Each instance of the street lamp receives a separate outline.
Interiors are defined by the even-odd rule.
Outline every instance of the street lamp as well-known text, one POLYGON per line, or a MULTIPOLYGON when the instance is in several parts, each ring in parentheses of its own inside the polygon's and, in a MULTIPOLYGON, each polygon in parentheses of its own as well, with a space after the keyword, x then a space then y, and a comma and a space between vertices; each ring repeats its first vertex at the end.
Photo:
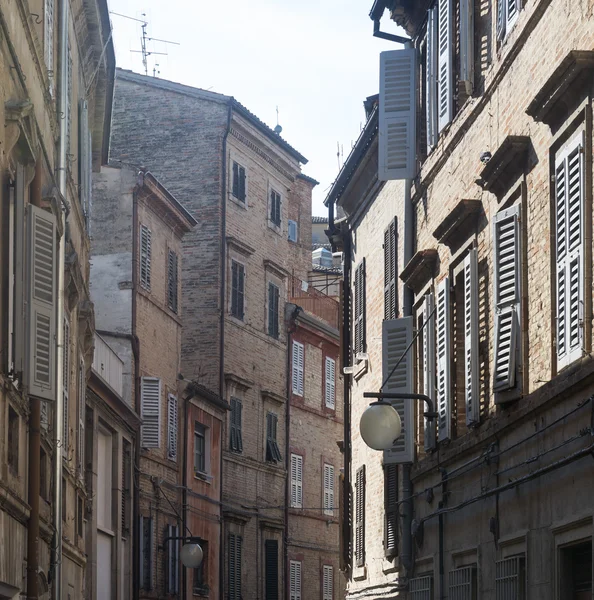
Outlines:
POLYGON ((170 536, 165 538, 163 541, 162 548, 164 549, 168 541, 177 541, 181 540, 184 542, 180 551, 180 559, 184 567, 192 569, 198 568, 202 562, 203 558, 203 550, 198 542, 202 539, 196 537, 170 536))
POLYGON ((427 403, 427 409, 423 414, 429 421, 433 421, 437 416, 431 399, 424 394, 404 393, 380 393, 366 392, 363 398, 374 398, 379 401, 371 403, 363 413, 360 420, 360 433, 366 445, 375 450, 387 450, 393 447, 396 441, 401 436, 402 424, 400 416, 391 403, 385 400, 403 399, 408 400, 418 400, 427 403))

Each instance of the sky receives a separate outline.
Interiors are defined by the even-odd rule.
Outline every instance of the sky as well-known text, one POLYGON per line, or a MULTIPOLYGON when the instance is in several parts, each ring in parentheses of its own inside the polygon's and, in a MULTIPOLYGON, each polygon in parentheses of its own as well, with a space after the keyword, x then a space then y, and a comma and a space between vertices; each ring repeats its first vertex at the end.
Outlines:
MULTIPOLYGON (((148 37, 176 42, 180 45, 149 41, 146 49, 167 54, 148 56, 149 75, 156 63, 161 78, 233 96, 272 128, 277 124, 277 105, 283 138, 309 160, 302 171, 321 183, 314 189, 312 214, 323 216, 327 214, 323 201, 339 171, 339 165, 345 161, 364 123, 363 99, 378 92, 379 52, 396 48, 395 44, 373 37, 373 24, 368 15, 373 0, 170 0, 109 0, 118 67, 143 73, 141 53, 131 51, 141 49, 141 23, 113 14, 113 12, 148 21, 148 37)), ((381 27, 388 30, 392 24, 386 15, 381 27)))

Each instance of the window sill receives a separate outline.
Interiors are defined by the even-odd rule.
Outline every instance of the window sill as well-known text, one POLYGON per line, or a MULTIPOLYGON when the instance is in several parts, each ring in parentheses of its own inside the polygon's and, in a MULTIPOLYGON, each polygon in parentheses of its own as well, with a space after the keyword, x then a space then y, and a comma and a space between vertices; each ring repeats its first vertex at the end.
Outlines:
POLYGON ((362 580, 367 578, 367 570, 365 565, 361 565, 363 566, 357 566, 353 567, 352 574, 353 579, 356 580, 362 580))
POLYGON ((231 194, 230 196, 229 194, 229 198, 233 204, 246 211, 248 207, 247 202, 247 197, 246 200, 242 202, 239 198, 236 197, 231 194))
POLYGON ((368 371, 368 366, 369 360, 364 360, 366 361, 360 361, 356 366, 356 370, 354 374, 353 375, 355 381, 359 381, 368 371))
POLYGON ((281 227, 282 223, 277 225, 273 222, 269 220, 268 221, 268 228, 272 230, 279 235, 283 234, 282 233, 282 229, 281 227))
POLYGON ((196 472, 195 470, 194 474, 194 478, 210 485, 213 479, 214 478, 210 475, 206 473, 200 472, 196 472))

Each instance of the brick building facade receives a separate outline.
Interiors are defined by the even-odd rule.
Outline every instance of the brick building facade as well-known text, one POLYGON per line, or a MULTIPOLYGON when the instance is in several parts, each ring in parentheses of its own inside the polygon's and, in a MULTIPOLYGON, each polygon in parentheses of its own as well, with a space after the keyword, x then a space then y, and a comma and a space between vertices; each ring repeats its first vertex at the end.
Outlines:
POLYGON ((423 600, 443 598, 592 599, 592 505, 585 499, 591 488, 592 416, 591 352, 592 210, 592 95, 591 7, 560 2, 498 2, 487 9, 472 3, 444 0, 412 4, 398 1, 375 3, 371 16, 378 22, 386 7, 411 38, 413 49, 385 53, 381 61, 378 152, 361 137, 340 177, 345 184, 332 190, 327 203, 344 207, 347 219, 334 224, 333 241, 345 249, 351 294, 354 298, 353 372, 347 391, 351 420, 350 474, 354 497, 353 552, 343 548, 349 572, 348 597, 375 597, 381 587, 388 597, 403 596, 423 600), (387 389, 428 394, 438 407, 437 427, 432 428, 412 401, 399 405, 406 431, 397 445, 383 456, 364 445, 358 430, 358 417, 369 403, 358 392, 378 389, 379 372, 368 382, 355 358, 358 350, 365 352, 372 371, 383 360, 382 381, 410 342, 412 347, 387 389), (400 280, 400 307, 389 315, 394 277, 379 235, 393 217, 402 245, 395 271, 400 280), (373 560, 388 548, 395 524, 397 541, 391 574, 373 560), (356 177, 347 173, 347 166, 376 184, 370 198, 356 188, 356 177), (408 137, 408 148, 390 136, 400 127, 408 137), (385 466, 393 461, 398 465, 395 479, 385 466), (382 277, 374 255, 384 256, 382 277), (383 327, 386 336, 381 347, 376 339, 383 327), (384 502, 377 500, 383 486, 384 502))

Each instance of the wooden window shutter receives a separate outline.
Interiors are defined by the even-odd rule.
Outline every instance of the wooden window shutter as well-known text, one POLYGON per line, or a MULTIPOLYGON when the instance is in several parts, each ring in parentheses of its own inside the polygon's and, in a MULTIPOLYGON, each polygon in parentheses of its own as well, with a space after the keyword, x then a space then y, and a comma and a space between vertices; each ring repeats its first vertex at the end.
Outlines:
POLYGON ((335 410, 336 380, 335 382, 336 375, 336 361, 329 357, 325 357, 325 407, 335 410))
POLYGON ((380 53, 379 141, 379 154, 378 177, 379 181, 414 178, 416 169, 416 49, 412 48, 380 53))
POLYGON ((275 338, 279 338, 279 302, 280 292, 278 286, 272 283, 268 283, 268 334, 275 338))
POLYGON ((53 97, 53 82, 54 78, 53 74, 54 68, 54 21, 55 17, 54 0, 45 0, 44 7, 44 55, 50 83, 50 93, 53 97))
POLYGON ((231 314, 242 321, 244 317, 244 301, 245 279, 245 269, 243 265, 235 261, 232 261, 232 286, 231 309, 231 314))
POLYGON ((279 600, 278 585, 278 541, 269 539, 265 541, 265 600, 279 600))
POLYGON ((295 508, 302 508, 303 502, 303 457, 296 454, 291 454, 291 506, 295 508))
POLYGON ((70 378, 70 326, 68 321, 65 317, 63 325, 63 412, 63 428, 62 451, 64 457, 68 457, 69 443, 69 400, 70 378))
POLYGON ((290 561, 290 600, 301 600, 301 562, 297 561, 290 561))
POLYGON ((493 269, 494 293, 494 303, 495 307, 493 389, 499 391, 514 387, 516 382, 516 357, 519 339, 520 307, 520 232, 519 228, 520 206, 516 205, 495 215, 493 223, 494 254, 493 269))
POLYGON ((156 448, 160 447, 160 428, 161 404, 160 400, 161 396, 161 380, 157 378, 147 377, 141 378, 141 416, 142 420, 141 433, 141 439, 142 447, 147 448, 156 448))
POLYGON ((246 172, 244 167, 239 166, 238 171, 238 186, 239 198, 241 202, 245 203, 246 199, 246 172))
POLYGON ((557 355, 558 367, 562 368, 580 357, 583 353, 584 289, 584 171, 584 133, 580 132, 556 158, 555 165, 556 247, 556 273, 557 277, 556 296, 557 330, 557 355))
POLYGON ((228 537, 228 596, 229 600, 241 600, 241 596, 242 546, 242 538, 241 536, 230 533, 228 537))
POLYGON ((354 348, 355 355, 366 350, 366 325, 365 321, 366 309, 366 287, 365 264, 365 259, 364 257, 355 272, 355 318, 354 335, 355 339, 354 348))
POLYGON ((470 95, 473 93, 474 81, 474 0, 460 0, 459 10, 460 46, 460 82, 464 84, 466 93, 470 95))
POLYGON ((243 451, 242 436, 242 404, 240 400, 236 398, 231 398, 230 425, 230 450, 241 453, 243 451))
POLYGON ((397 220, 394 218, 384 233, 384 319, 395 319, 398 312, 397 268, 397 220))
POLYGON ((292 388, 293 394, 300 396, 304 396, 304 345, 298 342, 294 341, 292 351, 292 388))
POLYGON ((385 515, 384 538, 384 549, 386 557, 392 558, 398 554, 399 526, 398 493, 398 465, 394 464, 384 465, 384 511, 385 515))
MULTIPOLYGON (((433 293, 429 293, 424 297, 423 312, 423 336, 422 340, 423 346, 423 393, 433 400, 434 406, 436 401, 436 391, 435 387, 436 373, 436 336, 435 329, 436 315, 434 312, 435 302, 433 293)), ((433 450, 436 445, 436 424, 434 419, 432 420, 424 418, 424 449, 427 451, 433 450)))
POLYGON ((79 362, 79 372, 78 381, 79 383, 78 398, 78 469, 81 476, 84 474, 84 469, 85 465, 84 461, 85 447, 85 430, 86 396, 86 372, 85 363, 83 358, 81 355, 79 362))
POLYGON ((233 162, 232 173, 232 192, 233 196, 239 199, 240 195, 239 189, 239 166, 237 162, 233 162))
POLYGON ((323 600, 333 600, 333 567, 330 565, 323 565, 323 600))
MULTIPOLYGON (((414 357, 411 351, 405 352, 412 340, 413 317, 405 317, 398 319, 383 321, 382 344, 382 382, 389 378, 383 387, 383 392, 413 393, 413 365, 414 357), (394 372, 390 374, 403 355, 405 355, 394 372)), ((402 399, 398 400, 391 400, 392 405, 400 415, 402 426, 402 432, 392 448, 384 451, 384 464, 412 463, 414 459, 414 421, 415 405, 409 400, 402 399)))
POLYGON ((50 213, 30 204, 28 209, 29 275, 29 299, 27 326, 29 331, 28 342, 28 357, 26 373, 26 383, 30 394, 46 400, 55 400, 56 386, 55 376, 56 372, 56 310, 57 298, 56 281, 57 257, 56 226, 54 216, 50 213))
POLYGON ((324 464, 323 479, 323 505, 324 513, 328 515, 333 515, 334 509, 334 466, 328 464, 324 464))
POLYGON ((266 416, 267 433, 266 456, 266 461, 280 462, 282 458, 277 441, 277 430, 278 418, 276 414, 268 412, 266 416))
POLYGON ((167 419, 168 427, 168 439, 167 448, 168 458, 171 460, 177 460, 178 434, 178 402, 176 397, 170 394, 168 397, 168 415, 167 419))
POLYGON ((453 31, 453 0, 438 0, 438 55, 439 53, 438 66, 439 70, 438 77, 438 95, 439 117, 438 128, 440 132, 453 120, 453 104, 454 100, 453 87, 453 50, 454 46, 453 31))
POLYGON ((434 7, 428 10, 427 33, 426 70, 426 115, 427 149, 429 151, 436 146, 438 139, 438 61, 438 30, 437 25, 438 17, 437 8, 434 7))
POLYGON ((438 285, 437 297, 436 326, 437 348, 437 401, 438 423, 438 441, 451 440, 451 322, 450 299, 450 289, 449 278, 447 277, 438 285))
POLYGON ((293 242, 297 242, 298 240, 298 227, 297 222, 293 220, 289 220, 288 223, 288 240, 293 242))
POLYGON ((178 291, 179 287, 178 280, 178 256, 174 251, 170 250, 168 252, 168 305, 171 310, 176 313, 178 312, 178 291))
POLYGON ((464 348, 466 422, 468 426, 479 423, 480 419, 479 361, 479 308, 478 285, 478 258, 476 249, 471 249, 465 259, 464 264, 464 333, 465 339, 464 348))
POLYGON ((355 550, 356 566, 362 566, 365 564, 365 489, 366 485, 365 476, 365 464, 356 471, 356 482, 355 525, 355 550))
POLYGON ((144 225, 141 225, 140 232, 140 282, 141 286, 150 291, 151 283, 151 239, 152 235, 150 229, 144 225))
POLYGON ((87 228, 90 221, 90 213, 92 186, 92 157, 91 134, 89 128, 89 115, 88 102, 82 99, 79 104, 79 148, 78 155, 79 199, 87 228))

